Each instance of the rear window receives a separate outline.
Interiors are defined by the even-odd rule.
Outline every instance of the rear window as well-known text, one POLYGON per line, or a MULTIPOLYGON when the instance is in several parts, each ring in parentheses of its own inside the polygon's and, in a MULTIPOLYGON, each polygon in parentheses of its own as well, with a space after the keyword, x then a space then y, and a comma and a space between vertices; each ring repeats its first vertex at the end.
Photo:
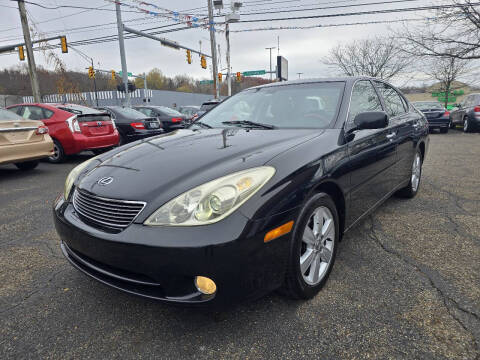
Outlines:
POLYGON ((22 120, 24 120, 22 117, 13 112, 9 110, 0 108, 0 121, 22 120))
POLYGON ((211 103, 203 103, 201 106, 200 110, 205 111, 207 111, 213 108, 217 105, 219 104, 217 102, 213 102, 211 103))
POLYGON ((131 108, 117 107, 111 107, 111 109, 119 114, 120 116, 125 117, 131 119, 145 119, 146 115, 139 111, 131 108))
POLYGON ((163 106, 159 106, 155 108, 157 109, 163 113, 170 116, 180 116, 182 115, 179 111, 172 109, 168 107, 163 106))

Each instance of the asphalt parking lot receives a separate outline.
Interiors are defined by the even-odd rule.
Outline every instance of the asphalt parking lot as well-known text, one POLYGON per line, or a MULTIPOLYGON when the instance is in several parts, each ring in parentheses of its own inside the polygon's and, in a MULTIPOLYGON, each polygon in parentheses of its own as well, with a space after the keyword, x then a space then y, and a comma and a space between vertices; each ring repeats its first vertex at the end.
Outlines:
POLYGON ((0 357, 4 359, 35 358, 242 358, 283 358, 361 359, 366 358, 479 359, 480 352, 480 133, 466 134, 459 131, 451 131, 447 134, 432 134, 429 153, 424 165, 420 194, 413 200, 392 198, 344 238, 330 280, 317 297, 308 302, 289 300, 275 293, 253 302, 243 303, 222 311, 173 307, 124 294, 91 280, 70 266, 61 253, 51 214, 52 202, 60 191, 69 170, 90 155, 76 156, 63 165, 42 164, 33 172, 20 172, 13 166, 0 166, 0 357))

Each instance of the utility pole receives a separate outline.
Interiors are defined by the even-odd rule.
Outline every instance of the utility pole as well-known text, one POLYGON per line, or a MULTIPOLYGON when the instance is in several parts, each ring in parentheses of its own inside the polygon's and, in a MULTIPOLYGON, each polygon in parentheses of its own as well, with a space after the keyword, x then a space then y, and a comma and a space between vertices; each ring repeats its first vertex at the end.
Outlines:
MULTIPOLYGON (((98 102, 97 89, 96 83, 96 79, 95 77, 93 78, 94 84, 95 98, 97 108, 99 106, 98 102)), ((92 68, 94 68, 93 57, 91 60, 91 64, 92 68)))
POLYGON ((226 52, 227 68, 227 80, 228 96, 231 96, 231 73, 230 54, 230 50, 229 31, 229 24, 230 23, 226 22, 225 32, 226 36, 226 44, 227 48, 226 52))
POLYGON ((120 52, 122 71, 122 78, 125 88, 125 104, 128 108, 131 105, 130 100, 130 96, 128 88, 128 76, 126 59, 124 41, 124 32, 122 20, 121 15, 120 2, 115 2, 116 9, 116 13, 118 32, 120 52))
POLYGON ((300 79, 302 74, 304 73, 301 72, 296 73, 298 74, 298 79, 300 79))
POLYGON ((264 49, 269 50, 270 56, 270 81, 272 81, 272 50, 276 48, 277 47, 268 47, 264 49))
POLYGON ((219 89, 217 81, 217 73, 218 75, 217 65, 216 46, 215 37, 214 24, 213 15, 212 0, 207 0, 208 2, 209 29, 210 33, 211 50, 212 58, 212 70, 214 89, 214 94, 215 98, 219 99, 219 89))
POLYGON ((36 69, 35 61, 33 53, 33 47, 30 34, 26 12, 25 4, 23 0, 18 0, 18 5, 25 43, 27 54, 29 74, 31 81, 32 91, 35 102, 40 103, 41 101, 41 96, 40 91, 36 69))
POLYGON ((145 100, 146 104, 148 102, 147 91, 147 80, 145 71, 143 75, 144 83, 144 90, 145 100))

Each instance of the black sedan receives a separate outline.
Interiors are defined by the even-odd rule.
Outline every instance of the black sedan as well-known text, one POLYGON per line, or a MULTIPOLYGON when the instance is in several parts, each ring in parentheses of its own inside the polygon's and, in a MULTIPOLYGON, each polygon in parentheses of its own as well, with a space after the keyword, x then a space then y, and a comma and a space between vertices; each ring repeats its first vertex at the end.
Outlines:
POLYGON ((342 235, 392 195, 413 198, 419 190, 423 164, 428 148, 428 123, 397 89, 382 81, 368 78, 337 78, 339 79, 302 80, 265 85, 244 90, 211 110, 189 128, 138 142, 96 157, 76 167, 67 178, 63 195, 54 202, 54 217, 63 253, 74 267, 104 284, 134 294, 168 302, 198 304, 228 303, 234 299, 256 297, 278 288, 292 298, 308 299, 316 295, 326 282, 333 265, 342 235))
POLYGON ((188 117, 178 111, 165 106, 135 106, 134 108, 147 116, 152 117, 156 117, 161 121, 163 129, 167 132, 185 128, 187 124, 188 117))
POLYGON ((413 105, 424 114, 428 122, 429 128, 430 130, 439 129, 441 133, 448 133, 448 131, 451 126, 450 113, 441 103, 433 101, 419 101, 417 102, 413 102, 413 105))
POLYGON ((141 113, 131 108, 119 106, 105 106, 96 108, 109 113, 117 128, 120 136, 119 146, 139 139, 141 139, 165 133, 156 117, 148 117, 141 113))

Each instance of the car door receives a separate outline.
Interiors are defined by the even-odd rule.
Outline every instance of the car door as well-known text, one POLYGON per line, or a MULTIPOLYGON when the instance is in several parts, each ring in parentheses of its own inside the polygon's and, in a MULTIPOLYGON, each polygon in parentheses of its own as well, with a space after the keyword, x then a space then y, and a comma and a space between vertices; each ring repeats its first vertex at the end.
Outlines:
POLYGON ((356 82, 352 90, 349 112, 345 128, 350 133, 347 149, 350 160, 351 172, 350 202, 346 227, 350 226, 383 199, 393 189, 392 177, 395 173, 396 151, 396 143, 390 140, 392 129, 388 127, 382 129, 366 130, 352 130, 355 126, 353 121, 356 115, 363 112, 384 110, 379 96, 372 83, 368 80, 361 80, 356 82))
POLYGON ((391 130, 390 137, 390 141, 395 142, 397 152, 395 172, 392 175, 393 188, 397 187, 405 180, 406 176, 410 172, 413 158, 416 148, 414 142, 416 131, 421 125, 420 120, 420 115, 414 111, 410 111, 410 107, 408 103, 400 93, 389 84, 381 81, 374 81, 375 85, 381 96, 383 101, 385 110, 389 116, 389 126, 391 130))
POLYGON ((469 95, 460 103, 458 108, 454 113, 452 117, 452 121, 457 124, 462 123, 463 123, 463 119, 466 112, 466 108, 467 108, 471 98, 471 95, 469 95))

